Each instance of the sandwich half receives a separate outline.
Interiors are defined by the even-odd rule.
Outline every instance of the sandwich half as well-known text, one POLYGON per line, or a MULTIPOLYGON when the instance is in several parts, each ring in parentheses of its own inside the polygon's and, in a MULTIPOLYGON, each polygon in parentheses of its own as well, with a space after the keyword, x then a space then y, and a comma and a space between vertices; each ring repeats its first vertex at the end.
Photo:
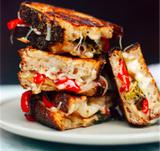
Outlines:
POLYGON ((28 89, 26 88, 31 88, 34 94, 38 94, 42 91, 60 91, 67 92, 84 95, 89 96, 101 96, 105 94, 107 90, 108 86, 108 84, 106 80, 101 74, 103 68, 106 62, 103 58, 93 59, 75 58, 64 56, 52 54, 51 53, 40 50, 34 49, 31 47, 26 47, 28 48, 19 50, 22 60, 20 64, 21 71, 18 74, 19 80, 23 88, 28 89))
POLYGON ((112 107, 116 106, 116 104, 117 94, 113 92, 109 92, 105 95, 101 97, 89 97, 83 96, 73 95, 66 93, 53 91, 49 92, 42 92, 38 94, 32 94, 30 95, 31 91, 29 90, 22 95, 21 102, 21 107, 24 112, 27 119, 32 121, 36 121, 42 124, 55 129, 60 130, 64 130, 76 128, 81 127, 86 127, 103 122, 109 120, 111 116, 110 113, 110 107, 112 107), (26 96, 30 96, 28 98, 29 99, 28 103, 24 103, 26 102, 26 96), (28 104, 28 110, 26 111, 26 104, 28 104))
POLYGON ((155 81, 149 71, 142 54, 140 46, 138 43, 136 43, 128 47, 123 51, 122 52, 119 48, 115 48, 111 50, 113 51, 109 54, 109 59, 112 69, 114 76, 121 100, 121 104, 125 113, 127 121, 135 125, 142 125, 151 124, 155 123, 158 119, 160 115, 160 94, 155 82, 155 81))
POLYGON ((82 13, 71 10, 53 6, 41 3, 33 2, 23 2, 20 7, 18 14, 18 19, 11 21, 8 25, 9 29, 14 29, 12 35, 21 41, 25 42, 34 47, 42 50, 46 50, 46 49, 55 54, 69 53, 74 56, 77 56, 83 58, 93 58, 95 54, 101 54, 105 46, 108 45, 108 39, 112 38, 117 39, 123 36, 123 28, 119 26, 109 22, 104 21, 82 13), (10 26, 14 23, 15 25, 14 27, 10 26))

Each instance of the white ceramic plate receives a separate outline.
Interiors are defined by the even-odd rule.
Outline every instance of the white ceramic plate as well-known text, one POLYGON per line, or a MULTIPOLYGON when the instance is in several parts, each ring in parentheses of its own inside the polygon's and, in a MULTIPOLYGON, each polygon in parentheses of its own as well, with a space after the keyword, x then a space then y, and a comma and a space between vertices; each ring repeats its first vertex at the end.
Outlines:
POLYGON ((92 144, 96 145, 101 144, 134 144, 143 143, 154 142, 158 142, 160 137, 160 126, 157 124, 149 127, 139 128, 134 128, 129 126, 126 122, 114 121, 106 122, 98 125, 90 126, 92 127, 74 129, 61 132, 51 129, 36 122, 30 122, 26 120, 20 108, 20 97, 16 97, 16 98, 6 100, 1 102, 1 112, 0 119, 1 127, 4 129, 13 133, 28 137, 42 140, 60 142, 78 144, 92 144))
MULTIPOLYGON (((51 129, 36 122, 30 122, 26 120, 20 108, 20 99, 21 93, 16 96, 18 97, 3 99, 0 104, 0 112, 1 110, 0 119, 0 124, 1 128, 13 133, 31 138, 48 141, 68 143, 74 144, 107 145, 130 144, 138 144, 143 143, 156 142, 160 141, 160 126, 158 123, 154 125, 146 127, 141 128, 137 128, 131 127, 125 122, 117 121, 111 121, 100 124, 85 128, 79 128, 71 130, 63 131, 62 132, 51 129)), ((152 66, 151 69, 152 71, 152 66)), ((157 71, 157 66, 156 69, 157 71)), ((157 78, 156 81, 158 80, 157 78)), ((13 91, 13 86, 12 89, 13 91)))

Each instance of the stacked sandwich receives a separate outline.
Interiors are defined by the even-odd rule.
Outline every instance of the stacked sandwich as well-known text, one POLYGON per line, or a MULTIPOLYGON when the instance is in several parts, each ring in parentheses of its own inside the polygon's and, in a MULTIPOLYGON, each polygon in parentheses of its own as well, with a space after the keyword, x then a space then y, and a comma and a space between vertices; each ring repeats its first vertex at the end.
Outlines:
POLYGON ((101 75, 106 62, 103 52, 108 50, 109 44, 108 39, 112 38, 117 39, 123 36, 123 30, 120 26, 100 20, 88 15, 71 10, 61 8, 39 3, 31 2, 25 2, 21 4, 18 14, 18 19, 10 21, 8 24, 9 29, 14 29, 12 35, 14 37, 21 41, 30 44, 27 48, 19 50, 22 60, 20 64, 20 71, 18 74, 19 80, 23 88, 30 88, 31 89, 22 94, 21 103, 21 107, 24 112, 27 119, 30 120, 35 120, 43 124, 56 129, 62 130, 88 126, 108 120, 110 117, 110 108, 115 106, 116 94, 108 91, 108 83, 105 76, 101 75))

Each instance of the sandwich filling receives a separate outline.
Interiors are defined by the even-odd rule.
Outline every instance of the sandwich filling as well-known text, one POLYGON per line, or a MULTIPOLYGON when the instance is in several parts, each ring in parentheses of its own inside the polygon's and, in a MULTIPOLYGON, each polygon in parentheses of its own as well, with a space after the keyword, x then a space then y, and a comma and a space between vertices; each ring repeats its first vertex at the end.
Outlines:
MULTIPOLYGON (((120 87, 119 91, 121 92, 126 91, 125 95, 125 99, 128 101, 130 100, 134 100, 134 104, 136 105, 138 110, 144 112, 142 113, 147 114, 150 112, 148 112, 149 110, 148 101, 146 97, 143 92, 143 88, 142 90, 139 86, 139 82, 137 78, 135 78, 135 72, 133 76, 133 74, 131 74, 131 71, 133 72, 132 68, 127 68, 128 62, 127 63, 125 59, 123 60, 125 61, 121 60, 120 59, 118 73, 118 77, 122 83, 122 87, 120 87), (129 70, 130 72, 128 72, 129 70)), ((123 57, 125 54, 126 53, 123 53, 123 57)), ((132 65, 133 67, 133 64, 132 65)), ((137 70, 136 71, 137 73, 137 70)))
POLYGON ((43 92, 39 94, 33 95, 35 94, 30 94, 31 92, 30 90, 22 94, 21 101, 21 107, 24 113, 26 111, 25 115, 28 120, 33 121, 36 119, 40 122, 43 123, 41 118, 38 116, 38 112, 42 112, 41 113, 43 117, 42 108, 40 111, 40 107, 37 111, 36 107, 37 106, 44 108, 45 108, 46 111, 44 116, 46 116, 46 113, 49 114, 55 115, 53 120, 52 123, 56 122, 60 130, 68 129, 73 128, 79 126, 87 126, 95 124, 100 123, 103 121, 108 120, 110 116, 110 108, 115 104, 114 99, 116 99, 116 95, 111 95, 109 94, 102 97, 91 97, 81 96, 71 95, 66 93, 48 92, 43 92), (62 122, 57 122, 60 120, 62 122), (37 112, 37 114, 33 113, 37 112), (28 110, 25 109, 28 108, 28 110))
POLYGON ((26 89, 30 87, 35 95, 41 92, 42 91, 54 91, 52 90, 61 91, 65 91, 74 93, 79 94, 85 94, 88 96, 97 95, 95 96, 100 96, 105 94, 107 90, 108 86, 108 84, 105 78, 101 76, 99 78, 88 83, 83 83, 85 82, 80 83, 76 83, 74 79, 70 79, 62 74, 61 74, 58 76, 56 76, 56 79, 51 79, 43 74, 36 73, 35 71, 21 71, 18 73, 19 79, 21 82, 22 87, 26 89), (97 88, 96 92, 90 92, 93 89, 97 88), (89 91, 90 93, 86 93, 89 91))
MULTIPOLYGON (((135 45, 137 46, 129 46, 132 48, 127 48, 123 51, 122 52, 123 60, 120 60, 119 62, 118 77, 122 84, 122 85, 119 90, 119 91, 124 94, 124 97, 126 101, 126 105, 128 101, 128 103, 132 104, 128 110, 129 113, 131 109, 133 113, 134 111, 136 116, 138 110, 139 117, 145 117, 145 122, 149 124, 152 124, 157 121, 158 118, 153 118, 151 114, 152 114, 156 112, 156 108, 154 112, 155 104, 155 100, 159 101, 158 100, 159 93, 156 94, 156 91, 158 91, 158 90, 154 84, 154 82, 153 78, 148 71, 148 70, 143 59, 143 57, 140 50, 140 45, 135 45), (152 91, 155 91, 151 96, 151 92, 149 91, 149 87, 152 87, 152 91), (140 56, 137 58, 136 54, 139 53, 140 56), (126 91, 125 92, 125 93, 122 92, 126 91)), ((158 101, 157 104, 155 105, 158 105, 158 101)))
POLYGON ((68 40, 63 38, 63 42, 56 42, 50 37, 54 34, 51 34, 51 25, 49 24, 47 24, 47 33, 45 37, 45 38, 41 31, 39 31, 35 28, 28 24, 26 24, 22 20, 23 24, 17 24, 13 32, 13 36, 17 38, 19 40, 26 43, 29 43, 36 48, 44 50, 42 49, 44 49, 49 51, 54 54, 58 54, 69 53, 74 56, 77 56, 81 58, 93 58, 95 54, 97 55, 102 53, 103 51, 107 51, 109 50, 105 48, 109 48, 109 43, 108 39, 102 38, 96 40, 92 40, 89 36, 83 37, 85 36, 80 36, 79 39, 70 39, 68 40), (42 42, 43 40, 43 44, 42 42))
POLYGON ((36 94, 41 92, 41 90, 44 91, 51 91, 55 90, 59 91, 64 90, 80 94, 86 91, 93 89, 98 89, 102 92, 101 95, 104 95, 107 89, 108 85, 108 84, 105 78, 101 77, 100 76, 102 70, 105 63, 106 62, 102 59, 98 60, 89 59, 75 58, 57 55, 51 54, 50 53, 28 47, 24 50, 20 50, 19 52, 23 61, 20 64, 21 71, 20 71, 18 75, 21 82, 21 85, 25 88, 29 87, 32 88, 33 92, 36 94))

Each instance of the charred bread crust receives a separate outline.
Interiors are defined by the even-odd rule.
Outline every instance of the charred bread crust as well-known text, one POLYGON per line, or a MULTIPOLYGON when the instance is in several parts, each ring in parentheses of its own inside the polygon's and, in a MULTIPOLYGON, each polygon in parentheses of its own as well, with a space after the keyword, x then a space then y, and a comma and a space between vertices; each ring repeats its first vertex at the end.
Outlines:
MULTIPOLYGON (((54 21, 49 17, 56 17, 68 22, 69 22, 73 25, 79 27, 79 26, 98 27, 114 26, 115 30, 117 30, 117 33, 116 31, 118 37, 123 35, 123 29, 122 27, 112 23, 101 20, 89 15, 77 12, 76 11, 58 7, 53 6, 41 3, 29 2, 23 2, 20 7, 19 12, 20 10, 20 16, 22 20, 26 21, 26 23, 31 24, 32 22, 36 22, 38 23, 33 23, 36 28, 43 31, 43 29, 45 26, 45 24, 41 25, 38 25, 39 23, 44 22, 49 22, 54 21), (41 7, 43 10, 43 7, 48 7, 49 9, 48 11, 44 11, 44 13, 40 11, 36 10, 39 9, 35 7, 41 7), (32 8, 31 8, 33 5, 36 9, 32 8), (31 18, 29 18, 29 16, 34 16, 31 18), (29 4, 31 7, 28 6, 26 5, 29 4), (36 27, 38 26, 39 28, 36 27), (38 14, 39 12, 39 16, 38 14)), ((56 23, 56 19, 55 22, 53 23, 56 23)))
POLYGON ((35 119, 38 120, 36 121, 51 128, 53 128, 59 130, 63 130, 60 124, 59 123, 61 119, 62 118, 56 118, 56 116, 54 115, 55 114, 46 109, 46 106, 41 104, 40 102, 35 99, 33 101, 32 97, 29 101, 30 112, 30 116, 35 119))
POLYGON ((118 37, 123 37, 123 28, 119 26, 114 24, 113 38, 114 39, 118 40, 120 38, 118 37))
POLYGON ((97 74, 97 78, 99 78, 101 74, 106 63, 104 60, 102 63, 101 61, 101 65, 99 67, 97 74))
POLYGON ((117 46, 116 46, 112 48, 108 51, 108 56, 115 51, 123 51, 117 46))
MULTIPOLYGON (((30 2, 23 2, 20 6, 19 12, 20 16, 20 18, 26 22, 28 24, 32 25, 33 28, 35 28, 43 34, 41 35, 37 35, 33 32, 30 34, 28 38, 30 45, 40 49, 43 49, 54 44, 55 42, 62 43, 64 39, 64 27, 60 26, 58 22, 59 19, 72 25, 76 27, 82 26, 93 27, 99 27, 97 28, 106 27, 111 27, 113 30, 112 36, 114 39, 118 39, 118 38, 123 36, 123 29, 122 27, 112 23, 97 19, 91 16, 77 12, 76 11, 62 8, 56 7, 49 5, 40 3, 30 2), (51 40, 47 41, 45 38, 47 34, 47 23, 51 24, 51 40), (42 10, 46 7, 50 9, 46 10, 42 10), (43 8, 40 11, 39 7, 43 8), (53 18, 55 19, 50 19, 53 18)), ((16 29, 13 33, 13 35, 23 35, 14 33, 19 30, 16 29)), ((17 37, 20 38, 22 37, 17 37)))
POLYGON ((62 92, 51 91, 49 92, 50 91, 44 92, 43 90, 42 94, 45 95, 46 99, 47 97, 49 101, 50 99, 50 101, 54 106, 59 108, 59 110, 64 111, 62 112, 68 113, 68 112, 70 105, 76 101, 77 101, 77 102, 82 100, 87 98, 85 97, 87 96, 73 95, 72 95, 68 93, 62 92), (60 103, 60 107, 59 105, 60 103))
POLYGON ((135 43, 127 47, 124 51, 126 51, 127 52, 133 50, 131 49, 136 49, 141 46, 140 45, 138 42, 135 43))
MULTIPOLYGON (((55 23, 49 19, 46 15, 39 11, 35 9, 31 8, 27 6, 23 3, 22 3, 19 10, 21 19, 25 21, 27 24, 31 24, 33 28, 35 28, 43 34, 44 35, 38 35, 33 32, 29 35, 28 39, 31 45, 37 48, 42 49, 43 49, 49 46, 54 44, 56 42, 62 43, 63 41, 63 31, 65 30, 58 25, 55 25, 55 23), (51 39, 52 40, 48 41, 45 39, 47 32, 47 23, 48 21, 51 25, 51 39)), ((16 33, 15 31, 13 35, 17 34, 16 33)), ((20 38, 22 37, 17 37, 20 38)))
MULTIPOLYGON (((52 105, 53 103, 57 108, 58 106, 61 101, 61 107, 60 105, 59 109, 66 113, 68 113, 68 105, 70 97, 71 96, 66 94, 68 93, 60 93, 57 95, 56 96, 54 99, 51 99, 55 101, 52 101, 52 105)), ((52 96, 54 95, 53 93, 52 96)))
POLYGON ((39 101, 35 101, 34 104, 35 108, 32 108, 31 113, 31 117, 32 117, 38 121, 36 122, 40 122, 39 123, 54 129, 62 131, 65 130, 77 128, 81 127, 85 127, 92 126, 92 125, 101 123, 109 119, 108 115, 106 114, 103 115, 101 114, 94 115, 93 118, 92 117, 88 118, 91 119, 87 122, 86 123, 86 119, 83 119, 79 117, 79 122, 76 124, 66 125, 62 122, 66 120, 66 118, 56 113, 49 111, 51 110, 46 109, 45 105, 41 104, 39 101), (95 116, 97 117, 94 118, 94 116, 95 116))
MULTIPOLYGON (((102 96, 102 95, 104 92, 104 88, 100 86, 95 86, 90 89, 86 91, 80 92, 77 93, 77 94, 85 96, 91 96, 89 97, 95 96, 93 97, 98 97, 102 96)), ((70 93, 72 92, 67 92, 70 93)))
MULTIPOLYGON (((29 115, 40 123, 49 127, 55 129, 62 131, 64 130, 76 128, 81 127, 86 127, 103 122, 109 120, 110 115, 109 114, 105 114, 103 115, 99 112, 92 116, 87 118, 83 118, 77 115, 75 117, 75 114, 73 112, 72 114, 68 116, 59 112, 55 112, 45 106, 45 105, 42 101, 41 94, 37 94, 39 95, 32 95, 29 100, 29 111, 30 109, 29 115), (76 122, 75 119, 75 118, 77 118, 76 122), (73 118, 71 117, 74 116, 73 118)), ((66 98, 67 95, 68 95, 69 98, 71 96, 68 94, 65 94, 66 96, 62 97, 63 98, 56 98, 59 100, 57 101, 62 101, 64 102, 66 98)), ((48 93, 52 93, 56 95, 58 97, 59 96, 58 92, 47 92, 48 93)), ((109 94, 109 98, 106 96, 111 102, 110 97, 112 98, 114 96, 110 95, 109 94)), ((56 100, 52 100, 54 101, 51 101, 54 105, 56 100)), ((72 96, 78 98, 82 96, 72 96)), ((65 103, 65 104, 67 108, 67 103, 65 103)), ((110 103, 109 101, 106 102, 110 103)), ((67 99, 68 101, 68 98, 67 99)))

